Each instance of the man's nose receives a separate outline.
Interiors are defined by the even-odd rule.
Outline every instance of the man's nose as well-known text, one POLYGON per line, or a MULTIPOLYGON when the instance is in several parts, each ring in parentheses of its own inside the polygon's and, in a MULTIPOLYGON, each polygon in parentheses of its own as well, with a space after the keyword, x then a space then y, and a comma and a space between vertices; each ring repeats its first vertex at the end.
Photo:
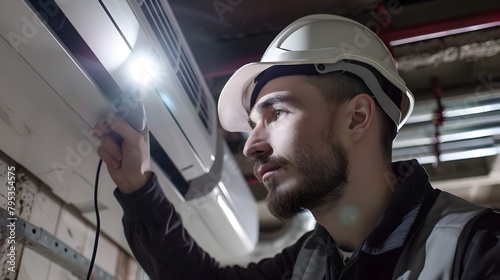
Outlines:
POLYGON ((255 159, 259 157, 269 157, 272 153, 272 148, 269 142, 267 130, 260 126, 258 126, 253 129, 248 138, 246 142, 243 150, 243 154, 247 157, 255 159))

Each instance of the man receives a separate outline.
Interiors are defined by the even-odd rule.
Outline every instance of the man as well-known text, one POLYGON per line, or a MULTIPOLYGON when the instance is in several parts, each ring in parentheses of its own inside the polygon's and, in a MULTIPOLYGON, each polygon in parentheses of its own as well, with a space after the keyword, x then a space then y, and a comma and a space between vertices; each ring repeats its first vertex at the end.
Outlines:
POLYGON ((312 15, 295 21, 282 31, 271 44, 260 62, 247 65, 238 70, 226 84, 219 101, 219 117, 223 128, 232 131, 248 131, 250 135, 244 148, 244 155, 256 160, 255 174, 268 190, 267 202, 270 210, 278 218, 287 219, 302 211, 310 210, 319 224, 315 230, 304 235, 295 244, 273 258, 246 267, 223 267, 199 248, 183 229, 179 217, 165 197, 151 171, 147 133, 137 133, 121 119, 111 114, 111 129, 123 137, 121 146, 101 128, 96 128, 95 135, 103 140, 98 152, 118 187, 114 193, 124 210, 124 228, 129 243, 139 262, 153 279, 500 279, 500 220, 497 213, 432 188, 422 167, 415 161, 391 163, 392 140, 413 109, 413 97, 398 74, 389 51, 372 31, 353 21, 333 15, 312 15), (344 252, 352 252, 351 259, 343 258, 344 252))

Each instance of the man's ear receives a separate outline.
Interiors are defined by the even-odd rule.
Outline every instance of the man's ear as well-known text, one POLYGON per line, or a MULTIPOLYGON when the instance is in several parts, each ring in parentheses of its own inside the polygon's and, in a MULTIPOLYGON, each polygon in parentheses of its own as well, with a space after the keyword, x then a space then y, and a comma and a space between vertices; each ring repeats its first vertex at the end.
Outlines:
POLYGON ((349 132, 352 141, 356 141, 363 137, 371 126, 377 114, 376 109, 376 105, 374 99, 370 95, 362 93, 357 95, 349 101, 349 132))

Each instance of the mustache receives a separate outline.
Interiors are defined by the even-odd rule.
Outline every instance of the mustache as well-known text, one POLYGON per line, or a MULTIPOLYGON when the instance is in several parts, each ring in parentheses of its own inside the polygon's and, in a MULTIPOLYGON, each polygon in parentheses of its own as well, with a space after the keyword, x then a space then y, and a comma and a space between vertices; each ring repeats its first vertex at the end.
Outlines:
POLYGON ((289 161, 282 157, 276 156, 270 156, 268 157, 256 157, 256 161, 253 168, 253 173, 256 178, 260 181, 263 181, 258 172, 259 167, 266 164, 274 166, 278 166, 283 167, 287 165, 289 161))

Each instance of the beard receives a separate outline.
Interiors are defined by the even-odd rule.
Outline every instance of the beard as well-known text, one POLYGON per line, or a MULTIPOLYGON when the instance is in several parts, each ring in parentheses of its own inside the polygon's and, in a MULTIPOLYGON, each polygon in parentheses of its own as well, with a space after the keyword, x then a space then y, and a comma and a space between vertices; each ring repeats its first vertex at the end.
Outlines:
POLYGON ((287 220, 307 210, 313 210, 319 214, 323 213, 336 206, 342 197, 344 192, 344 187, 348 181, 348 162, 345 149, 339 143, 332 143, 328 152, 314 158, 308 153, 304 149, 300 149, 290 160, 277 156, 273 156, 263 159, 259 158, 254 170, 256 171, 259 164, 270 163, 278 166, 286 170, 293 166, 298 170, 299 174, 302 179, 295 185, 281 188, 270 178, 263 183, 268 191, 266 201, 269 211, 276 217, 281 220, 287 220))

